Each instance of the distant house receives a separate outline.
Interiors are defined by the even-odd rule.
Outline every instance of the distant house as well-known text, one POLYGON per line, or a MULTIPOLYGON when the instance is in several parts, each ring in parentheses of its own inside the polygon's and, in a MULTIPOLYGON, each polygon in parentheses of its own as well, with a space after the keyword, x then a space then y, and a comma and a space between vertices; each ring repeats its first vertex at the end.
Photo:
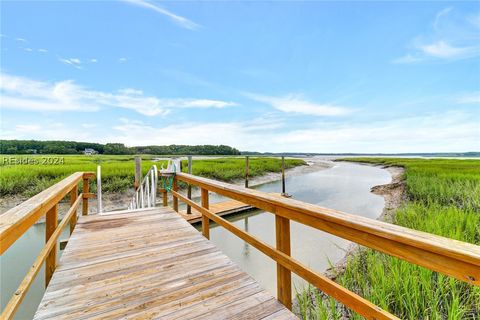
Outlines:
POLYGON ((97 154, 97 151, 91 148, 85 148, 84 153, 86 155, 92 155, 97 154))

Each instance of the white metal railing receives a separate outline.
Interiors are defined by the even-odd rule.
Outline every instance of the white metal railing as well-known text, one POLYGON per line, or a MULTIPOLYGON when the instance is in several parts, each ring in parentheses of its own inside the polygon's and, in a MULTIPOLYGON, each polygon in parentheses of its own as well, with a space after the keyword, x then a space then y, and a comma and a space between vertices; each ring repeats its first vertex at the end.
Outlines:
POLYGON ((147 208, 151 207, 155 207, 156 201, 158 182, 158 171, 156 165, 153 165, 149 170, 141 182, 132 199, 128 207, 129 210, 147 208))
POLYGON ((97 167, 97 210, 100 215, 103 211, 102 198, 101 176, 101 167, 99 164, 97 167))

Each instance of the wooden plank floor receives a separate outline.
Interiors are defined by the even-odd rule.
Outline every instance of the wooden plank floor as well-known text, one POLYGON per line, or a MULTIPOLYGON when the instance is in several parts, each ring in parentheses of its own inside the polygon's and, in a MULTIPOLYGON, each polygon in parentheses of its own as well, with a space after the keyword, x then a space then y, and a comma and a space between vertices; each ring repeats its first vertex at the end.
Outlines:
POLYGON ((68 243, 57 268, 35 315, 34 319, 296 319, 294 315, 278 302, 275 298, 260 287, 258 283, 240 269, 211 242, 206 239, 186 221, 169 208, 165 207, 111 215, 81 217, 68 243))

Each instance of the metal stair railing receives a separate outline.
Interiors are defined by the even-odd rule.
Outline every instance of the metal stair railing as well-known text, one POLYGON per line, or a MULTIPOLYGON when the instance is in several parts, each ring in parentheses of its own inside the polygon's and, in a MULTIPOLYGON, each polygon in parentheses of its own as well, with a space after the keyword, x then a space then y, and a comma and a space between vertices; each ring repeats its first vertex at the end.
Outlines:
POLYGON ((156 166, 157 165, 153 165, 142 180, 133 197, 128 207, 128 210, 141 209, 146 208, 155 207, 156 203, 158 184, 158 170, 156 166))

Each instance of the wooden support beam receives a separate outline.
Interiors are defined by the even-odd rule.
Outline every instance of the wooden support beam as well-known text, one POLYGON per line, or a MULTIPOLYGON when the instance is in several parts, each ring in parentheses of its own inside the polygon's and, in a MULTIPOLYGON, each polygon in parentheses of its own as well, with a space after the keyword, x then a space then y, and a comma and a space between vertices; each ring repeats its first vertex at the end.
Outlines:
MULTIPOLYGON (((78 185, 75 185, 71 191, 70 194, 70 206, 71 208, 76 201, 78 196, 78 185)), ((77 222, 77 216, 78 215, 74 214, 71 219, 70 222, 70 235, 72 234, 74 229, 77 222)))
POLYGON ((246 156, 245 161, 245 188, 248 188, 249 184, 249 156, 246 156))
POLYGON ((141 158, 140 156, 136 156, 135 159, 135 176, 134 187, 136 191, 139 187, 141 182, 142 176, 142 171, 141 158))
MULTIPOLYGON (((178 198, 172 192, 173 198, 173 209, 177 212, 179 212, 178 205, 178 198)), ((175 176, 173 182, 172 187, 172 191, 178 192, 178 182, 176 177, 175 176)))
MULTIPOLYGON (((210 235, 209 231, 210 231, 209 223, 209 219, 206 215, 202 214, 202 234, 208 239, 210 239, 210 235)), ((208 210, 209 208, 209 193, 207 189, 202 188, 201 191, 201 203, 202 207, 208 210)))
MULTIPOLYGON (((57 227, 58 221, 58 204, 56 204, 46 213, 45 232, 45 241, 47 244, 52 235, 57 227)), ((45 287, 47 287, 54 272, 56 265, 56 250, 57 246, 55 242, 52 249, 46 258, 45 273, 45 287)))
POLYGON ((281 157, 282 165, 282 195, 286 195, 286 191, 285 176, 285 160, 284 156, 281 157))
MULTIPOLYGON (((192 156, 188 156, 188 173, 191 174, 192 174, 192 156)), ((191 184, 188 184, 187 191, 187 195, 188 199, 191 199, 192 197, 192 188, 191 184)), ((187 205, 187 214, 191 214, 191 206, 189 205, 187 205)))
POLYGON ((162 189, 162 195, 163 205, 164 207, 168 206, 168 194, 166 190, 164 189, 162 189))
MULTIPOLYGON (((291 277, 291 272, 286 268, 277 262, 277 296, 278 300, 290 310, 292 309, 292 300, 291 277)), ((291 254, 290 233, 290 220, 286 218, 277 215, 275 216, 276 228, 276 249, 282 252, 288 256, 292 255, 291 254)))
POLYGON ((89 194, 89 180, 88 178, 84 178, 83 181, 83 194, 82 199, 83 197, 82 206, 82 215, 88 215, 88 196, 85 195, 88 194, 89 194))

